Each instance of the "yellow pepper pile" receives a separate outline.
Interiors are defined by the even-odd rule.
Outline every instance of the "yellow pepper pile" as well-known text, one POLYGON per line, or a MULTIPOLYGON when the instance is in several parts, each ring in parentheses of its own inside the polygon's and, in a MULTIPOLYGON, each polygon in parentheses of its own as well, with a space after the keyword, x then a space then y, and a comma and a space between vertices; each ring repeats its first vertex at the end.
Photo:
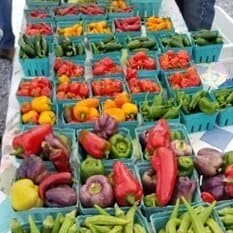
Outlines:
POLYGON ((57 31, 58 34, 64 36, 81 36, 83 33, 83 28, 82 23, 78 23, 74 24, 74 25, 63 28, 58 28, 57 31))
POLYGON ((22 122, 26 124, 27 123, 40 124, 49 124, 54 125, 56 122, 56 116, 54 112, 52 111, 50 99, 49 98, 45 96, 40 96, 42 97, 36 97, 30 102, 26 102, 21 105, 21 111, 22 117, 21 115, 22 122))
POLYGON ((170 18, 166 18, 156 17, 152 16, 152 17, 147 18, 146 23, 146 27, 148 31, 156 31, 167 30, 171 30, 172 28, 172 24, 170 20, 168 19, 170 18))
POLYGON ((126 2, 124 1, 126 0, 112 0, 111 7, 113 8, 122 9, 122 10, 128 7, 126 2))
POLYGON ((99 104, 99 100, 96 98, 88 98, 78 102, 74 105, 72 110, 73 112, 73 114, 74 120, 80 122, 84 122, 96 120, 99 116, 99 112, 97 108, 98 108, 99 104))
POLYGON ((90 34, 107 33, 111 33, 111 30, 109 26, 106 21, 100 21, 98 22, 92 22, 88 24, 87 25, 87 33, 90 34))
POLYGON ((117 120, 118 122, 122 122, 128 120, 133 120, 135 119, 138 112, 138 108, 136 104, 132 103, 130 98, 128 94, 125 92, 123 92, 119 94, 112 100, 113 99, 107 99, 103 104, 103 113, 111 116, 117 120))

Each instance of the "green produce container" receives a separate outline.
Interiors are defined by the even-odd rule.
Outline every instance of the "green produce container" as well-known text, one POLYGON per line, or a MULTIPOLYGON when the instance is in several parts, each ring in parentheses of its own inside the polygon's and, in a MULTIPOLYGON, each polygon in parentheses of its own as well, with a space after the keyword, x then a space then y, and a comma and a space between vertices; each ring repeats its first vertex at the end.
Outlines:
MULTIPOLYGON (((87 215, 94 215, 98 214, 98 212, 94 207, 90 208, 87 208, 83 206, 81 202, 80 203, 80 209, 82 214, 87 215)), ((105 171, 107 176, 112 172, 113 166, 114 161, 105 161, 104 164, 105 171)), ((125 165, 129 168, 132 173, 133 171, 133 173, 137 179, 138 181, 139 179, 139 178, 136 172, 136 170, 134 164, 131 162, 123 161, 125 165)), ((109 207, 105 208, 106 211, 110 213, 113 213, 114 211, 113 205, 112 207, 109 207)), ((124 206, 126 207, 122 207, 124 211, 128 210, 129 208, 129 206, 124 206)), ((141 209, 141 205, 139 202, 138 209, 139 210, 141 209)), ((81 183, 80 184, 81 186, 81 183)), ((79 195, 80 197, 80 194, 79 195)))
MULTIPOLYGON (((120 159, 111 158, 111 156, 110 155, 108 159, 106 158, 102 160, 107 164, 111 164, 115 161, 121 160, 126 163, 131 163, 135 160, 134 153, 134 148, 132 144, 132 148, 130 156, 128 158, 124 158, 120 159)), ((78 159, 79 161, 83 161, 86 157, 87 153, 82 147, 80 143, 79 142, 77 143, 78 149, 78 159)), ((124 127, 120 126, 119 129, 119 133, 130 139, 131 143, 133 138, 132 135, 130 133, 129 129, 128 129, 124 127)), ((93 131, 94 127, 88 127, 90 128, 85 128, 85 130, 93 131)), ((77 131, 77 139, 79 134, 82 129, 81 129, 77 131)))
POLYGON ((35 8, 38 7, 43 7, 48 6, 46 7, 58 6, 60 4, 60 0, 45 0, 47 1, 39 0, 40 1, 36 0, 26 0, 26 3, 29 9, 35 8))
MULTIPOLYGON (((54 215, 60 212, 63 213, 63 214, 79 208, 79 199, 77 199, 77 201, 76 205, 65 207, 38 207, 23 211, 16 211, 12 209, 13 213, 22 221, 26 221, 26 223, 28 219, 28 215, 32 215, 35 219, 37 221, 42 218, 48 215, 54 215)), ((53 128, 55 133, 61 133, 68 137, 70 137, 69 138, 71 142, 71 148, 70 161, 73 177, 75 181, 73 185, 73 187, 76 191, 78 194, 79 186, 79 181, 78 168, 77 151, 77 146, 75 134, 75 131, 65 128, 67 129, 62 129, 58 127, 54 126, 53 128)), ((20 126, 20 131, 23 132, 35 127, 36 126, 30 125, 20 126)), ((45 161, 45 164, 49 171, 54 171, 54 166, 50 163, 52 162, 45 161)), ((17 158, 17 162, 21 163, 22 159, 17 158)))
MULTIPOLYGON (((155 213, 150 216, 151 227, 152 227, 153 232, 159 232, 160 229, 165 227, 167 223, 172 212, 172 210, 169 210, 166 215, 161 216, 161 213, 155 213)), ((212 213, 211 217, 216 221, 222 230, 223 231, 218 233, 223 233, 225 232, 221 223, 216 215, 216 211, 214 210, 212 213)), ((182 215, 183 214, 187 211, 185 207, 184 208, 180 207, 178 213, 178 215, 182 215)), ((203 205, 204 204, 195 204, 191 206, 203 206, 203 205)), ((208 205, 204 205, 205 206, 207 206, 208 205)))
MULTIPOLYGON (((138 145, 138 147, 141 161, 142 160, 148 160, 145 157, 143 152, 144 150, 143 145, 142 147, 140 138, 143 132, 146 131, 150 130, 152 127, 156 125, 156 122, 151 122, 136 128, 135 131, 136 138, 138 145)), ((184 125, 179 123, 169 122, 170 131, 171 130, 176 130, 181 132, 186 142, 187 141, 191 146, 191 144, 188 137, 188 133, 184 125)))
MULTIPOLYGON (((143 199, 142 201, 142 211, 144 215, 148 218, 153 214, 156 213, 163 215, 165 215, 174 208, 174 207, 175 206, 170 204, 164 207, 156 206, 158 207, 149 207, 145 206, 143 199)), ((191 179, 197 182, 197 186, 192 199, 192 204, 196 204, 200 202, 200 190, 198 182, 198 176, 196 170, 194 169, 192 174, 191 179)), ((140 181, 142 185, 142 176, 144 172, 150 168, 151 168, 151 166, 150 162, 144 161, 143 162, 137 163, 136 168, 138 175, 139 178, 140 176, 140 181)), ((186 208, 182 205, 180 205, 180 208, 186 208)))

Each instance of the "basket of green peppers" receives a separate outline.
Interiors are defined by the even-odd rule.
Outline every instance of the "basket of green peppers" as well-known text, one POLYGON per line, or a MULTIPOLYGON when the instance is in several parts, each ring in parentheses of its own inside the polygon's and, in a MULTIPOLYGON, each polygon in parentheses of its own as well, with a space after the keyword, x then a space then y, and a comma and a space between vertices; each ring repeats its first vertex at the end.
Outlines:
POLYGON ((175 33, 167 33, 169 34, 159 36, 159 42, 161 49, 163 53, 166 52, 171 49, 175 51, 184 50, 188 51, 191 56, 192 54, 192 45, 190 40, 187 34, 175 33))
POLYGON ((189 133, 190 132, 195 132, 213 129, 213 128, 215 124, 219 109, 220 106, 217 101, 214 101, 211 97, 207 91, 201 90, 193 94, 185 94, 187 93, 181 91, 177 92, 176 93, 176 100, 179 105, 181 104, 181 122, 184 123, 189 133))
POLYGON ((147 122, 156 121, 162 118, 168 119, 169 122, 180 122, 180 112, 181 104, 177 105, 176 102, 175 98, 166 99, 163 97, 163 93, 161 90, 160 94, 154 96, 152 101, 148 100, 146 95, 144 101, 139 104, 140 108, 139 107, 141 116, 142 115, 144 123, 147 122))
POLYGON ((161 233, 172 232, 174 233, 179 232, 183 232, 187 233, 189 232, 202 233, 207 232, 214 233, 212 232, 219 233, 225 233, 223 226, 216 215, 215 209, 216 201, 210 205, 199 205, 193 206, 188 203, 183 197, 181 200, 184 204, 185 208, 182 208, 179 204, 176 204, 172 211, 165 213, 167 214, 156 213, 151 215, 150 217, 152 228, 155 232, 161 233))
POLYGON ((224 89, 220 89, 213 91, 211 93, 221 107, 216 121, 219 126, 224 127, 222 126, 232 125, 233 123, 233 116, 232 118, 233 110, 233 88, 222 88, 224 89))
POLYGON ((218 31, 211 31, 206 29, 202 29, 202 30, 195 32, 191 33, 193 45, 193 58, 196 64, 197 63, 205 63, 218 61, 218 59, 222 49, 224 43, 223 38, 218 31))
POLYGON ((228 233, 232 233, 233 231, 233 220, 232 222, 233 216, 233 208, 232 201, 228 201, 228 202, 220 204, 216 209, 217 209, 218 215, 220 219, 220 220, 223 224, 226 232, 228 233))

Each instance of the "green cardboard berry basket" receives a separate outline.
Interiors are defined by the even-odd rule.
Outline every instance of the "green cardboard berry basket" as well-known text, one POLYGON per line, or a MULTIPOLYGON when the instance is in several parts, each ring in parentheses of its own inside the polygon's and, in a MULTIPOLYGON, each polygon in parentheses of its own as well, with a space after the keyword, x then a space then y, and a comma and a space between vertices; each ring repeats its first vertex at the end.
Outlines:
MULTIPOLYGON (((72 206, 56 207, 37 207, 22 211, 16 211, 12 208, 13 213, 17 216, 20 220, 27 221, 28 217, 28 215, 30 215, 34 216, 37 221, 38 217, 39 219, 48 215, 54 215, 60 212, 64 214, 69 212, 75 209, 79 208, 79 198, 77 194, 77 200, 76 204, 72 206)), ((79 185, 78 162, 76 154, 77 154, 77 146, 75 134, 75 131, 68 129, 62 129, 55 126, 54 125, 53 129, 56 135, 60 133, 66 136, 70 139, 71 145, 70 163, 72 171, 73 177, 75 181, 72 187, 76 190, 76 191, 78 195, 79 189, 79 185)), ((31 129, 35 127, 35 125, 25 125, 20 127, 20 132, 24 132, 31 129)), ((52 162, 44 161, 46 166, 49 171, 54 171, 54 166, 50 163, 52 162)), ((20 164, 22 161, 22 159, 16 157, 16 161, 20 164)), ((14 177, 15 181, 16 177, 14 177)))
MULTIPOLYGON (((120 160, 127 163, 131 163, 135 160, 134 155, 134 149, 132 144, 132 146, 130 156, 127 158, 118 159, 118 158, 111 157, 111 153, 109 157, 110 158, 104 158, 103 161, 108 164, 110 163, 112 165, 113 162, 116 161, 120 160)), ((119 134, 123 135, 127 138, 129 138, 132 143, 132 141, 133 137, 130 132, 130 130, 126 128, 119 125, 119 134)), ((87 154, 82 147, 78 141, 77 145, 78 149, 78 159, 79 161, 83 161, 86 158, 87 154)), ((85 128, 85 130, 91 131, 92 132, 94 128, 95 127, 88 127, 90 128, 85 128)), ((79 133, 84 129, 78 129, 80 130, 77 130, 77 139, 79 134, 79 133)))
MULTIPOLYGON (((142 211, 144 215, 148 218, 154 213, 160 213, 165 214, 169 211, 171 211, 174 207, 175 206, 170 204, 164 207, 157 206, 155 207, 148 207, 145 205, 143 199, 142 201, 142 211)), ((190 178, 191 180, 196 181, 196 188, 192 198, 192 204, 196 204, 200 202, 200 198, 201 194, 200 193, 200 189, 198 183, 198 177, 197 173, 195 169, 193 169, 193 172, 190 178)), ((151 168, 151 165, 149 161, 145 161, 137 163, 136 168, 137 173, 141 183, 142 185, 142 176, 144 172, 151 168)), ((183 204, 179 206, 182 208, 184 208, 183 204)))
MULTIPOLYGON (((83 206, 81 202, 80 203, 80 209, 82 214, 87 215, 94 215, 98 214, 98 210, 93 207, 89 208, 83 206)), ((114 161, 108 161, 104 163, 105 173, 106 177, 107 176, 112 172, 113 166, 114 161)), ((137 179, 138 181, 139 179, 139 178, 136 172, 136 170, 134 164, 126 161, 123 161, 123 163, 127 166, 137 179)), ((114 209, 112 205, 111 207, 109 207, 105 208, 106 211, 112 213, 114 212, 114 209)), ((128 206, 124 206, 126 207, 122 207, 124 211, 128 210, 130 207, 128 206)), ((137 208, 139 210, 141 209, 141 205, 140 202, 137 208)), ((80 182, 80 186, 82 185, 80 182)), ((80 194, 79 195, 80 197, 80 194)))
POLYGON ((37 1, 39 0, 26 0, 26 3, 29 8, 30 10, 30 8, 41 7, 46 7, 44 6, 49 7, 57 6, 61 3, 60 0, 51 0, 45 1, 41 0, 37 1))
MULTIPOLYGON (((156 125, 156 122, 149 122, 142 126, 136 128, 135 130, 136 140, 137 140, 138 148, 140 156, 140 160, 148 160, 148 158, 146 158, 143 152, 144 149, 142 144, 141 143, 140 136, 141 138, 142 133, 149 130, 156 125)), ((184 125, 179 123, 172 122, 168 122, 171 131, 180 131, 185 141, 187 142, 191 145, 188 135, 188 133, 184 125)))

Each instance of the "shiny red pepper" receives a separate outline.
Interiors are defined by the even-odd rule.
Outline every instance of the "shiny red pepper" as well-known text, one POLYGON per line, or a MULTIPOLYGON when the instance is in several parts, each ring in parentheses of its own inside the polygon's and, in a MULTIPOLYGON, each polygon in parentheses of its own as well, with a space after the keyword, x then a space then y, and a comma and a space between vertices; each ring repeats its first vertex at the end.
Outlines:
POLYGON ((149 132, 148 137, 146 148, 150 156, 151 155, 152 155, 157 148, 161 147, 165 147, 170 148, 170 131, 169 126, 166 120, 164 119, 160 119, 156 124, 149 132))
POLYGON ((17 135, 13 138, 12 145, 12 146, 15 151, 10 154, 13 155, 25 157, 29 156, 33 154, 38 155, 38 154, 41 150, 41 145, 46 136, 50 134, 53 134, 53 130, 51 125, 40 125, 22 133, 22 134, 17 135))
POLYGON ((225 180, 224 178, 225 184, 225 190, 227 194, 231 197, 233 197, 233 164, 231 165, 229 165, 226 169, 224 174, 225 176, 225 180))
POLYGON ((207 192, 202 192, 201 195, 201 197, 204 202, 211 203, 215 201, 215 198, 211 193, 207 192))
POLYGON ((172 196, 174 189, 176 181, 177 175, 177 162, 176 157, 172 150, 168 148, 164 147, 158 147, 156 151, 151 158, 151 163, 153 168, 156 172, 156 194, 157 200, 160 206, 165 206, 170 200, 172 196))
POLYGON ((79 142, 82 146, 85 151, 93 157, 99 159, 103 158, 104 156, 108 156, 110 151, 110 143, 106 140, 91 132, 87 130, 83 130, 79 133, 78 138, 79 142))
POLYGON ((113 185, 114 193, 114 194, 118 204, 122 206, 133 205, 136 201, 139 202, 141 201, 143 193, 143 190, 140 184, 134 175, 124 163, 120 161, 116 161, 113 165, 113 177, 112 175, 114 186, 113 185))

